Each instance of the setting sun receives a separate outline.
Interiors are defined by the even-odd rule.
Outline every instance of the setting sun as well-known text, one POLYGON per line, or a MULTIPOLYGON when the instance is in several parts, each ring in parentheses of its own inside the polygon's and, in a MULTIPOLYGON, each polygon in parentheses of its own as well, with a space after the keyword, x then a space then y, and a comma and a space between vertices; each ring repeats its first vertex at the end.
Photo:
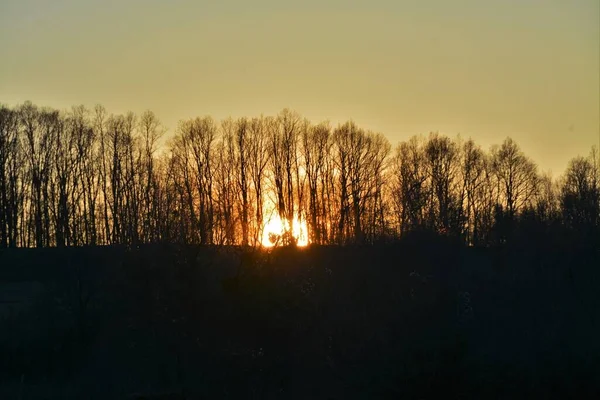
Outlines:
MULTIPOLYGON (((288 231, 287 222, 281 220, 278 214, 274 214, 267 222, 264 227, 261 241, 262 247, 272 247, 277 244, 281 244, 281 238, 287 230, 288 231)), ((303 247, 308 245, 307 226, 305 221, 300 221, 296 216, 293 221, 293 225, 291 231, 298 247, 303 247)))
POLYGON ((426 0, 318 1, 0 0, 0 322, 0 398, 76 398, 183 399, 211 397, 257 398, 472 397, 590 397, 600 388, 600 298, 600 0, 426 0))

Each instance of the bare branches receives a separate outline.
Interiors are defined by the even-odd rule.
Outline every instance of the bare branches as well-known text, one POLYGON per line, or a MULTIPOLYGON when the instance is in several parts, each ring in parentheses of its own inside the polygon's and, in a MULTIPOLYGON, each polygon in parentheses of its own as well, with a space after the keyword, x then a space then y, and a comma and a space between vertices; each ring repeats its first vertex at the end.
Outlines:
POLYGON ((560 183, 547 175, 539 175, 535 164, 525 156, 514 141, 507 139, 487 153, 470 140, 463 142, 435 133, 425 138, 416 136, 398 145, 392 155, 390 143, 383 135, 367 131, 350 121, 333 128, 327 123, 313 124, 287 108, 274 117, 227 119, 218 124, 210 117, 183 120, 161 153, 159 143, 166 131, 151 110, 140 114, 110 115, 99 105, 90 111, 81 105, 63 113, 26 103, 12 109, 0 105, 0 246, 70 246, 104 244, 135 244, 161 241, 206 244, 259 245, 272 233, 283 243, 295 244, 301 226, 312 243, 366 243, 405 235, 418 230, 451 236, 471 245, 505 242, 522 227, 532 223, 585 232, 587 238, 597 234, 600 217, 598 154, 573 159, 560 183), (267 232, 265 227, 272 216, 281 220, 281 232, 267 232))

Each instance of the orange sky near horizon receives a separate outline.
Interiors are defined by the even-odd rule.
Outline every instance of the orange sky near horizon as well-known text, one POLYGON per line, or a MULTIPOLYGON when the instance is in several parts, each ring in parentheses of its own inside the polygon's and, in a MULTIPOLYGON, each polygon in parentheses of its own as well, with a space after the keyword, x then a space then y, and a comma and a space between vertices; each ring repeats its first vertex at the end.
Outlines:
POLYGON ((334 125, 351 118, 364 128, 384 133, 393 145, 414 135, 437 131, 452 136, 471 137, 485 149, 511 135, 542 170, 560 174, 574 155, 587 155, 600 138, 600 2, 596 0, 515 0, 327 1, 280 2, 272 0, 209 2, 205 1, 111 0, 3 0, 0 6, 0 102, 13 106, 29 99, 36 104, 65 109, 80 103, 90 107, 98 103, 115 113, 153 109, 171 133, 180 119, 209 114, 218 120, 231 116, 274 115, 287 106, 313 121, 330 120, 334 125))

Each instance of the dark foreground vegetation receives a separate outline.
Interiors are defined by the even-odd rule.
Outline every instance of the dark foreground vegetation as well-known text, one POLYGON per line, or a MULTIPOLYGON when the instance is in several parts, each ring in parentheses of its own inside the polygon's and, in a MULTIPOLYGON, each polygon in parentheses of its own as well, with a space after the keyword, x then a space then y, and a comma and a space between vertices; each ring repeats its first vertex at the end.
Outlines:
POLYGON ((425 398, 593 398, 599 393, 600 359, 600 268, 597 245, 471 248, 436 238, 408 238, 396 245, 364 246, 315 246, 306 249, 282 248, 262 252, 251 248, 150 245, 138 247, 93 247, 0 250, 0 399, 127 399, 170 394, 174 398, 304 399, 425 398))

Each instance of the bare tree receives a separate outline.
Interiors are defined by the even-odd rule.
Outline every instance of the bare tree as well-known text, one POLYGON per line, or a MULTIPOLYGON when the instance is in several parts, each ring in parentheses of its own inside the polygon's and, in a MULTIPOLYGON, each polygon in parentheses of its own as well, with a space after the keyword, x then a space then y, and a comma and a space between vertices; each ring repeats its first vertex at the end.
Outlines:
POLYGON ((366 171, 365 178, 365 186, 361 208, 361 214, 365 216, 365 220, 364 224, 367 228, 369 238, 373 240, 384 235, 387 230, 385 214, 386 210, 386 205, 384 199, 384 190, 385 184, 384 180, 385 172, 388 166, 388 157, 391 150, 391 146, 389 142, 383 135, 379 134, 369 133, 368 138, 369 145, 367 154, 362 162, 363 167, 366 171))
POLYGON ((237 169, 237 182, 241 199, 241 208, 240 213, 241 217, 242 245, 246 247, 249 243, 249 185, 248 178, 249 166, 248 166, 250 155, 249 157, 250 146, 248 143, 248 120, 245 118, 240 118, 235 124, 236 165, 237 169))
POLYGON ((492 149, 492 167, 499 189, 498 193, 500 202, 508 214, 508 218, 512 220, 518 212, 525 206, 531 204, 537 189, 538 176, 535 164, 524 155, 512 139, 507 138, 500 147, 496 147, 492 149))
POLYGON ((349 185, 351 141, 351 136, 359 136, 358 127, 352 122, 347 122, 334 130, 333 137, 335 148, 335 168, 334 173, 338 176, 339 194, 338 205, 339 215, 337 231, 337 241, 340 243, 350 236, 348 230, 350 226, 350 222, 349 185))
POLYGON ((149 242, 158 241, 159 209, 158 203, 159 189, 158 176, 156 172, 155 163, 157 147, 157 142, 161 138, 165 131, 160 122, 154 113, 148 110, 141 115, 139 123, 139 129, 142 142, 142 170, 140 173, 142 177, 142 183, 141 192, 143 196, 142 207, 142 223, 143 241, 149 242))
POLYGON ((393 161, 394 177, 393 186, 394 202, 401 236, 410 231, 423 227, 425 220, 424 215, 424 211, 427 200, 427 191, 426 187, 427 177, 427 172, 424 167, 424 155, 420 147, 419 138, 414 136, 407 142, 400 143, 396 149, 396 154, 393 161))
POLYGON ((294 241, 292 236, 294 220, 296 213, 296 200, 300 189, 297 188, 299 175, 296 146, 298 141, 300 120, 298 115, 286 109, 284 109, 278 116, 275 124, 269 124, 268 128, 269 146, 271 166, 270 175, 271 173, 276 199, 276 210, 282 220, 286 221, 284 236, 285 241, 291 243, 294 241))
POLYGON ((32 224, 36 247, 42 247, 50 245, 50 213, 49 184, 54 163, 53 158, 56 146, 56 138, 61 127, 58 112, 50 110, 40 110, 28 101, 20 107, 21 126, 25 136, 29 175, 31 179, 29 203, 32 219, 32 224))
POLYGON ((99 162, 99 155, 96 132, 91 123, 88 110, 84 106, 73 107, 66 120, 66 127, 72 139, 73 145, 71 158, 73 163, 72 179, 74 187, 70 191, 71 195, 68 201, 72 217, 72 227, 69 231, 69 244, 77 244, 82 243, 94 245, 98 243, 97 220, 96 210, 100 185, 99 162))
POLYGON ((438 232, 447 232, 460 230, 460 221, 456 221, 460 218, 458 201, 455 190, 456 180, 459 165, 458 160, 458 150, 456 144, 451 141, 448 137, 441 136, 438 134, 431 134, 424 148, 425 157, 429 179, 429 192, 428 223, 430 228, 438 232))
POLYGON ((323 225, 324 189, 322 177, 325 175, 326 161, 329 153, 331 132, 331 127, 327 123, 323 123, 302 131, 301 139, 307 180, 309 193, 309 217, 310 237, 313 242, 318 243, 323 243, 323 225), (318 186, 321 181, 321 187, 318 186))
POLYGON ((171 149, 169 159, 166 161, 168 173, 166 177, 169 192, 170 204, 169 203, 170 218, 174 219, 173 223, 167 225, 168 237, 173 238, 182 243, 192 243, 197 242, 198 233, 196 227, 198 226, 195 205, 193 183, 195 179, 192 175, 193 170, 191 166, 190 156, 187 150, 187 136, 183 134, 176 135, 171 143, 171 149))
POLYGON ((212 235, 214 219, 213 194, 212 164, 214 143, 217 132, 217 128, 211 117, 205 117, 181 122, 179 129, 182 141, 184 156, 188 160, 193 164, 195 181, 194 185, 198 196, 198 209, 197 213, 200 238, 200 244, 211 244, 213 239, 212 235))
POLYGON ((19 118, 18 111, 11 110, 7 107, 0 105, 0 247, 16 247, 18 242, 18 221, 22 205, 23 192, 18 182, 23 180, 22 160, 23 154, 20 140, 19 139, 19 118))
POLYGON ((272 120, 261 117, 252 119, 249 125, 248 138, 249 145, 248 160, 249 170, 254 190, 255 208, 255 224, 254 243, 258 242, 259 236, 264 228, 263 223, 264 202, 263 183, 266 171, 269 161, 269 154, 267 146, 267 124, 273 124, 272 120))
POLYGON ((417 136, 399 144, 390 159, 390 145, 384 136, 361 129, 351 121, 332 130, 327 122, 315 125, 286 108, 275 117, 227 119, 217 126, 210 117, 182 120, 164 155, 159 155, 158 143, 165 130, 156 116, 148 110, 138 118, 132 113, 111 116, 99 105, 91 113, 81 105, 64 112, 40 108, 28 102, 11 109, 0 105, 0 247, 35 246, 75 246, 85 244, 132 244, 165 241, 207 244, 258 245, 271 199, 276 212, 284 222, 283 242, 294 244, 294 224, 307 222, 310 242, 319 243, 369 242, 380 238, 424 228, 457 235, 473 246, 505 240, 512 231, 525 238, 532 229, 561 227, 595 239, 600 221, 600 191, 597 153, 573 159, 559 184, 548 175, 539 176, 535 166, 509 138, 486 154, 471 139, 463 143, 434 133, 426 139, 417 136))
POLYGON ((219 227, 219 238, 218 243, 222 243, 231 245, 236 243, 236 199, 238 192, 238 188, 236 176, 232 172, 236 170, 235 131, 235 124, 230 118, 222 122, 222 135, 217 144, 216 154, 217 154, 215 177, 218 203, 218 214, 217 218, 219 227))
POLYGON ((561 194, 561 202, 563 213, 563 220, 568 227, 581 231, 590 231, 598 226, 600 219, 600 188, 598 185, 598 172, 595 161, 595 148, 589 156, 585 158, 580 156, 575 158, 570 161, 564 176, 561 194))
POLYGON ((485 177, 486 162, 485 155, 481 148, 476 146, 472 139, 470 139, 462 145, 462 157, 461 172, 463 185, 461 197, 464 202, 466 229, 466 242, 470 244, 476 244, 479 237, 478 235, 480 227, 478 223, 479 219, 478 194, 482 185, 486 184, 485 177))
POLYGON ((94 130, 94 135, 99 138, 98 159, 98 169, 100 184, 102 195, 100 204, 102 208, 103 242, 109 244, 114 242, 114 237, 112 233, 109 214, 110 202, 110 188, 109 186, 111 181, 109 152, 110 150, 108 118, 106 114, 106 110, 101 105, 95 105, 92 126, 94 130))
POLYGON ((56 141, 56 150, 54 158, 54 166, 55 172, 52 178, 52 188, 51 192, 54 220, 54 229, 56 245, 60 247, 67 245, 71 245, 72 232, 70 223, 74 213, 74 209, 73 197, 74 197, 77 161, 76 144, 76 137, 81 126, 77 126, 82 123, 69 115, 65 121, 61 121, 61 127, 57 130, 56 141))

